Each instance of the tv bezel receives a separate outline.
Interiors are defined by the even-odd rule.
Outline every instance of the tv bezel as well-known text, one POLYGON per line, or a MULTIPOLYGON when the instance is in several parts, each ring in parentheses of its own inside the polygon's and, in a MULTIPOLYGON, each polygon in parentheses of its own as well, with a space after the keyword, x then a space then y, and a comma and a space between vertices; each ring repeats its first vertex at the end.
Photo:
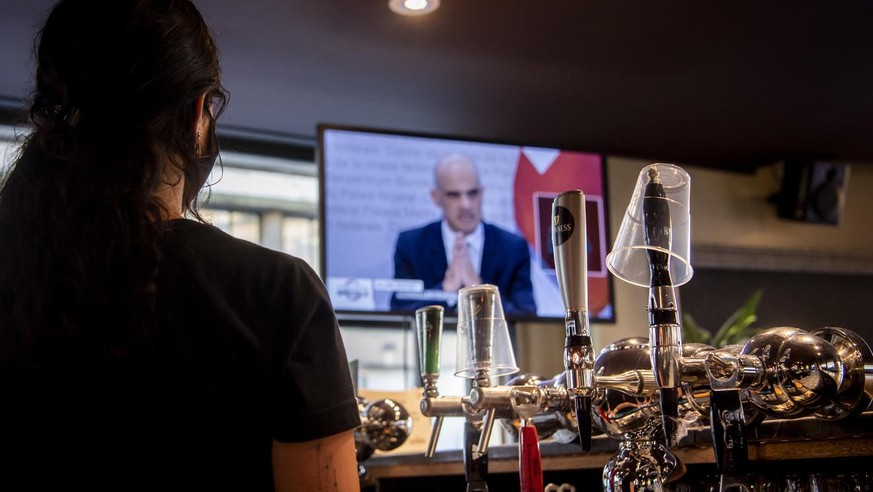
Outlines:
MULTIPOLYGON (((424 132, 408 130, 398 130, 349 124, 322 122, 317 124, 315 153, 318 170, 319 192, 319 274, 323 282, 327 283, 327 260, 326 193, 324 147, 324 136, 326 131, 335 130, 391 136, 433 139, 487 144, 551 149, 597 155, 600 162, 603 191, 602 197, 604 220, 604 230, 606 249, 603 256, 610 251, 611 243, 608 182, 606 152, 545 143, 528 142, 424 132)), ((376 322, 383 326, 395 324, 405 325, 414 316, 414 312, 383 310, 366 311, 345 309, 334 309, 339 321, 376 322)), ((611 273, 607 273, 607 286, 611 307, 611 317, 605 318, 590 317, 591 324, 616 324, 616 314, 614 280, 611 273)), ((548 323, 565 321, 563 316, 505 314, 508 322, 539 322, 548 323)), ((456 321, 454 314, 446 312, 447 324, 456 321)))

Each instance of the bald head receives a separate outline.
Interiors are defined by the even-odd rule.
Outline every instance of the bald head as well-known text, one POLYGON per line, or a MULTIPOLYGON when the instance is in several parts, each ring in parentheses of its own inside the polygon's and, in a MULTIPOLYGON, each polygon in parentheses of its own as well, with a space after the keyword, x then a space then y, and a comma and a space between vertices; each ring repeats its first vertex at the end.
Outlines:
POLYGON ((433 202, 442 209, 444 218, 452 230, 466 234, 473 232, 481 220, 481 211, 482 191, 479 181, 478 171, 470 158, 460 154, 449 154, 438 161, 434 169, 434 188, 431 193, 433 202))
POLYGON ((451 180, 463 174, 472 176, 475 180, 478 187, 478 172, 472 160, 467 156, 460 154, 448 154, 437 161, 434 170, 434 180, 435 188, 440 188, 444 180, 451 180))

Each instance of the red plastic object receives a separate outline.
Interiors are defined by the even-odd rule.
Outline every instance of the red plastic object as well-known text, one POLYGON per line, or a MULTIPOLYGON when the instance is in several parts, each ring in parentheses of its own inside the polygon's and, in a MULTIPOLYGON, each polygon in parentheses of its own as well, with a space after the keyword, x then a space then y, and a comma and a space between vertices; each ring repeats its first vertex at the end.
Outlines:
POLYGON ((538 438, 535 426, 528 424, 520 428, 519 451, 519 460, 520 488, 521 492, 541 492, 544 490, 543 481, 542 464, 538 438))

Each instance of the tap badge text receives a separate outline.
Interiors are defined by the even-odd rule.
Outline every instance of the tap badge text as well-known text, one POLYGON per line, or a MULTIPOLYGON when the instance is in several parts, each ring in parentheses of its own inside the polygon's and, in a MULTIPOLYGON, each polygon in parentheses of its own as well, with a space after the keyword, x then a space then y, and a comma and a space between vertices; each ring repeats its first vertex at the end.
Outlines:
POLYGON ((573 234, 575 227, 575 220, 570 210, 562 206, 555 206, 553 213, 553 229, 552 234, 554 246, 559 246, 569 239, 573 234))

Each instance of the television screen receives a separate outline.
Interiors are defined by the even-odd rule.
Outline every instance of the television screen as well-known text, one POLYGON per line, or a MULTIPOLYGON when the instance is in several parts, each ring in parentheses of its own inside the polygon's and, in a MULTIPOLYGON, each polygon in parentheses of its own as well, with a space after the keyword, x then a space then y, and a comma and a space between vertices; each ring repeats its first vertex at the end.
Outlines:
POLYGON ((562 191, 580 189, 585 193, 588 241, 589 316, 592 321, 614 322, 612 286, 605 264, 608 237, 605 165, 603 154, 469 139, 323 124, 318 126, 318 160, 320 176, 322 274, 337 313, 351 315, 412 315, 419 306, 442 304, 452 316, 458 288, 479 283, 497 284, 507 319, 521 320, 564 319, 564 309, 554 269, 550 229, 552 199, 562 191))

